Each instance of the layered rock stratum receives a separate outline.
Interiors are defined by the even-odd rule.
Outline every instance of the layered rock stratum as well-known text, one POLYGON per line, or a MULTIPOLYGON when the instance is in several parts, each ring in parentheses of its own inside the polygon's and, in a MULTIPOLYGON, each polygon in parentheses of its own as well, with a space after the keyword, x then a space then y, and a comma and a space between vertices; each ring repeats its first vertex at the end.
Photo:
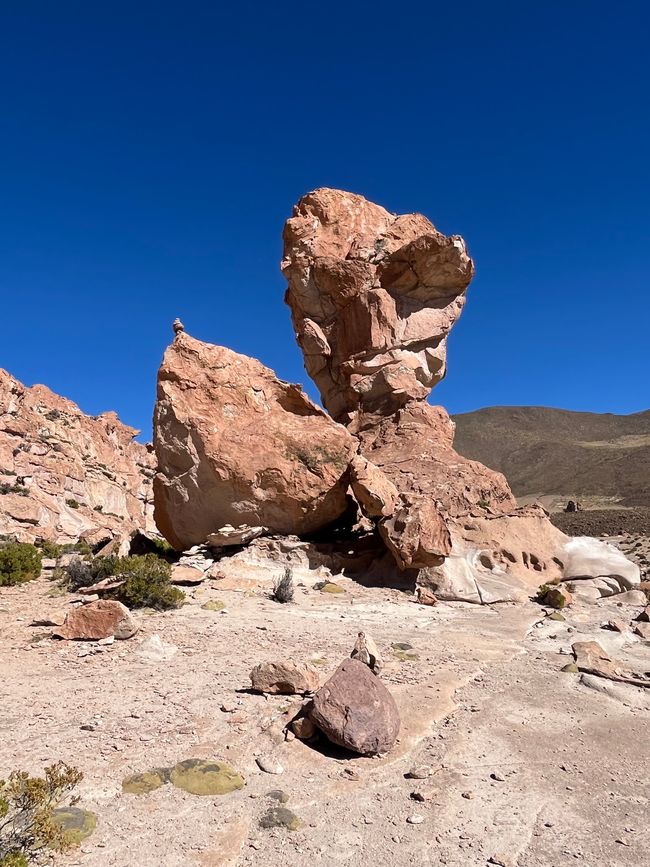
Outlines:
POLYGON ((41 385, 26 387, 4 370, 0 370, 0 534, 28 541, 42 538, 57 542, 71 542, 83 537, 96 538, 126 535, 137 529, 154 529, 152 484, 155 460, 149 447, 134 441, 138 431, 122 423, 114 412, 109 412, 93 417, 83 413, 76 404, 41 385))

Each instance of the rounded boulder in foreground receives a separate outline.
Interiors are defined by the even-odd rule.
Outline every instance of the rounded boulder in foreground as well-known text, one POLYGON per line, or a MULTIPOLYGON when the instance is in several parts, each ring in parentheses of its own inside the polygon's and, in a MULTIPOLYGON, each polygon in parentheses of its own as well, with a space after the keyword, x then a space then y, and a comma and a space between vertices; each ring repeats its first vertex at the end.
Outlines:
POLYGON ((326 736, 333 743, 362 755, 374 755, 390 751, 396 742, 400 727, 399 711, 393 697, 383 683, 366 665, 354 659, 344 660, 332 676, 316 693, 309 714, 312 721, 326 736))

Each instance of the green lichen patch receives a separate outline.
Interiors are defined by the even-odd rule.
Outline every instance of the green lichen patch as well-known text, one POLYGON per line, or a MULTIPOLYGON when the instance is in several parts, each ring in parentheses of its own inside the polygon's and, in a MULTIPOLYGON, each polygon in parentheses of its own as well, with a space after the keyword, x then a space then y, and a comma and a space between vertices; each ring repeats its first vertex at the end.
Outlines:
POLYGON ((578 666, 574 663, 569 663, 562 667, 561 671, 563 672, 574 673, 578 673, 579 671, 578 666))
POLYGON ((341 594, 346 592, 344 588, 337 584, 333 582, 322 582, 321 584, 315 585, 315 589, 317 589, 324 593, 337 594, 341 594))
POLYGON ((173 785, 192 794, 201 795, 222 795, 243 788, 245 779, 226 763, 199 759, 189 759, 179 763, 171 769, 170 778, 173 785))
POLYGON ((552 611, 547 617, 548 620, 563 622, 567 619, 558 611, 552 611))
POLYGON ((52 812, 52 820, 60 829, 63 833, 65 845, 77 846, 92 834, 97 825, 97 817, 95 813, 75 806, 55 808, 52 812))
POLYGON ((275 807, 268 810, 262 817, 260 821, 260 827, 264 829, 280 828, 281 827, 291 831, 296 831, 301 827, 302 823, 298 816, 288 809, 284 807, 275 807))
POLYGON ((126 778, 122 781, 122 791, 129 794, 140 795, 147 794, 161 787, 166 781, 166 769, 156 769, 146 772, 135 774, 126 778))
POLYGON ((217 599, 213 599, 205 602, 201 605, 201 609, 214 612, 218 612, 224 610, 226 607, 226 603, 221 600, 217 599))

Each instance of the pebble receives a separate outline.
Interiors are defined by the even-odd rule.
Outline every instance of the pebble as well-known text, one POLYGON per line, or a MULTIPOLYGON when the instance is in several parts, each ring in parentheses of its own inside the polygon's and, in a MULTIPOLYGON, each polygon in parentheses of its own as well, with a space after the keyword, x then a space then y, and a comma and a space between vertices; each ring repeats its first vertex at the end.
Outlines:
POLYGON ((257 766, 264 772, 273 775, 279 775, 283 773, 284 769, 282 765, 271 757, 260 757, 256 759, 257 766))
POLYGON ((424 779, 428 778, 431 774, 431 768, 427 766, 417 766, 412 768, 408 771, 406 776, 413 779, 424 779))
POLYGON ((414 825, 421 824, 425 821, 425 817, 420 814, 411 814, 406 819, 407 823, 414 825))
POLYGON ((495 780, 496 781, 503 782, 505 781, 505 777, 499 773, 495 772, 495 773, 490 774, 491 779, 495 780))

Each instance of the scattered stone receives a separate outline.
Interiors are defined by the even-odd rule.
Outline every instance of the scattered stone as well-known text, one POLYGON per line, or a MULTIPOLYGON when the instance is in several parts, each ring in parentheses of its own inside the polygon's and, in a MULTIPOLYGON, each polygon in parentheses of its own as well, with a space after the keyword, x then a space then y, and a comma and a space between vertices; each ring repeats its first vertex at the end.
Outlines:
POLYGON ((135 635, 139 628, 139 624, 128 608, 119 602, 111 600, 100 600, 91 604, 79 607, 68 613, 62 626, 57 626, 52 634, 58 637, 69 640, 95 641, 112 636, 120 640, 127 639, 135 635))
POLYGON ((320 678, 318 671, 311 665, 303 663, 297 663, 290 660, 260 663, 252 671, 250 676, 253 689, 261 693, 290 695, 311 693, 318 689, 320 678))
POLYGON ((650 677, 640 674, 636 674, 624 669, 608 656, 600 645, 594 641, 574 642, 572 648, 576 658, 576 664, 579 670, 583 672, 612 680, 643 687, 650 687, 650 677))
POLYGON ((425 586, 416 586, 416 600, 420 605, 433 606, 438 604, 438 599, 430 588, 425 586))
POLYGON ((256 762, 260 770, 268 774, 275 775, 281 775, 284 771, 283 766, 276 760, 271 757, 264 756, 256 758, 256 762))
POLYGON ((650 623, 642 622, 637 622, 634 631, 635 633, 645 640, 650 641, 650 623))
POLYGON ((280 828, 284 828, 291 831, 296 831, 301 827, 302 823, 298 816, 285 807, 275 807, 268 810, 262 817, 260 821, 260 827, 264 829, 280 828))
POLYGON ((158 634, 154 634, 140 642, 136 652, 137 657, 144 661, 155 663, 162 662, 172 658, 178 652, 178 648, 174 645, 169 644, 163 641, 158 634))
POLYGON ((466 791, 461 794, 461 796, 465 799, 470 800, 474 798, 474 794, 472 792, 466 791))
POLYGON ((237 705, 229 703, 223 703, 220 708, 222 712, 230 714, 237 712, 238 708, 237 705))
POLYGON ((192 566, 182 565, 177 564, 172 567, 171 574, 170 583, 180 586, 195 586, 203 582, 206 577, 205 573, 201 570, 192 566))
POLYGON ((383 667, 383 660, 375 643, 371 636, 359 631, 355 645, 351 653, 351 658, 358 660, 369 667, 375 675, 379 675, 383 667))
POLYGON ((572 595, 566 587, 561 584, 549 587, 541 600, 543 604, 556 609, 562 609, 571 604, 573 600, 572 595))
POLYGON ((421 824, 425 821, 425 817, 420 814, 412 814, 406 817, 406 822, 412 825, 416 825, 421 824))
POLYGON ((614 619, 609 619, 605 625, 607 629, 621 633, 629 632, 628 626, 625 622, 620 620, 614 619))
POLYGON ((310 740, 316 733, 316 727, 309 717, 301 717, 292 721, 291 728, 296 737, 302 740, 310 740))
POLYGON ((399 712, 392 696, 380 679, 375 676, 366 665, 354 659, 343 661, 329 680, 316 693, 309 711, 310 718, 329 740, 338 745, 363 755, 372 755, 388 752, 394 745, 398 735, 400 726, 399 712))
POLYGON ((432 768, 429 766, 417 766, 410 768, 406 775, 408 778, 415 779, 426 779, 432 775, 432 768))
POLYGON ((501 774, 497 772, 494 772, 490 774, 490 778, 495 781, 501 782, 505 782, 505 777, 501 774))
POLYGON ((277 789, 267 792, 267 797, 282 804, 288 803, 289 799, 289 794, 282 790, 277 789))

